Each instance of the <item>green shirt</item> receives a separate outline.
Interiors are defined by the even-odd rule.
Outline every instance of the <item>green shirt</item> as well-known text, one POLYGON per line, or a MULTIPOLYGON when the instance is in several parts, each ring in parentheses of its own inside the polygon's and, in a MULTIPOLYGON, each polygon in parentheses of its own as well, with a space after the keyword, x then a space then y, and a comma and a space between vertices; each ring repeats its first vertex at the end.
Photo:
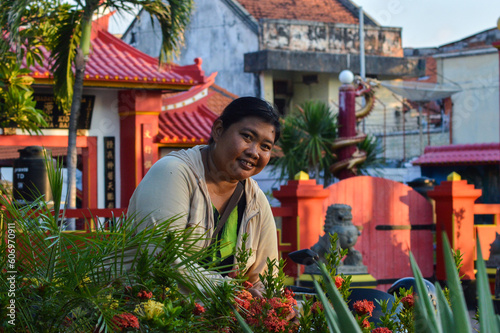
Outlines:
MULTIPOLYGON (((238 207, 235 207, 230 214, 224 226, 221 231, 216 237, 216 242, 220 241, 221 246, 220 249, 220 253, 218 253, 216 257, 224 259, 234 254, 237 239, 238 229, 238 207)), ((214 218, 217 226, 221 216, 217 210, 212 204, 213 209, 214 213, 214 218)))

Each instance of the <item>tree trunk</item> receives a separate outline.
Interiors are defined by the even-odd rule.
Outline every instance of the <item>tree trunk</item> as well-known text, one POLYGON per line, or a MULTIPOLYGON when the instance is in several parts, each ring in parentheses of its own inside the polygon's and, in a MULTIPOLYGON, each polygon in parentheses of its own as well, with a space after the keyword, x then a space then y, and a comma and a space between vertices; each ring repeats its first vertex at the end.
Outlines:
MULTIPOLYGON (((76 69, 71 109, 68 132, 68 145, 67 160, 68 182, 68 193, 67 197, 66 208, 71 209, 76 208, 76 179, 77 157, 76 136, 77 138, 77 121, 79 116, 82 96, 83 92, 83 83, 85 70, 88 59, 90 47, 90 37, 92 21, 84 19, 82 23, 82 35, 79 48, 77 48, 77 53, 75 59, 75 69, 76 69)), ((75 230, 75 219, 68 219, 67 224, 67 230, 75 230)))
POLYGON ((314 165, 315 179, 317 184, 320 184, 320 173, 319 162, 314 165))

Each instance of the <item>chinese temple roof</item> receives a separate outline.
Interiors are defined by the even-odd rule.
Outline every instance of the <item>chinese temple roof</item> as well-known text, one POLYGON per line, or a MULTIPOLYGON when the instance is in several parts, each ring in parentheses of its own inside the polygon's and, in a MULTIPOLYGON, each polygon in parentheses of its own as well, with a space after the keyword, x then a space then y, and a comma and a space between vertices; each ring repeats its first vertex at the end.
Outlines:
POLYGON ((414 165, 426 166, 449 165, 473 165, 486 164, 500 164, 500 143, 486 143, 484 144, 472 144, 454 145, 430 147, 426 147, 423 155, 411 163, 414 165))
POLYGON ((188 91, 179 93, 174 95, 170 94, 164 94, 162 111, 159 117, 159 132, 155 141, 161 144, 181 146, 192 146, 200 144, 206 144, 210 137, 211 128, 214 121, 223 110, 227 104, 239 97, 212 83, 215 75, 211 75, 207 84, 197 86, 192 88, 188 91))
MULTIPOLYGON (((206 78, 201 68, 202 62, 200 58, 195 59, 195 65, 181 66, 170 64, 160 68, 158 60, 138 50, 102 29, 97 28, 93 33, 92 45, 90 58, 86 66, 84 86, 112 87, 121 88, 134 88, 186 90, 195 85, 204 83, 206 78)), ((53 84, 53 78, 50 70, 49 51, 43 48, 44 64, 31 67, 32 73, 36 84, 53 84)))

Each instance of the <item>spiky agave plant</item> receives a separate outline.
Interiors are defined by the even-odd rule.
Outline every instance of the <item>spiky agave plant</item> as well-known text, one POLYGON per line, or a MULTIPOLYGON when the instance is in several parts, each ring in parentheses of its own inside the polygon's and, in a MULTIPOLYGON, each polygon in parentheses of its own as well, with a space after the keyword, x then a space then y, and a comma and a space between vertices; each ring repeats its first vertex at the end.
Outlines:
MULTIPOLYGON (((447 279, 451 303, 448 302, 439 284, 435 284, 436 288, 437 304, 434 305, 428 293, 421 273, 412 254, 410 252, 410 260, 416 283, 417 296, 415 304, 415 317, 414 326, 415 332, 448 333, 462 332, 469 333, 471 329, 468 311, 456 266, 446 234, 443 233, 444 251, 447 279)), ((331 332, 362 332, 353 317, 331 278, 324 264, 318 263, 323 278, 326 282, 327 298, 319 284, 314 280, 316 289, 325 309, 325 316, 331 332)), ((500 332, 500 316, 496 315, 493 307, 485 265, 482 255, 479 239, 477 242, 477 286, 480 332, 484 333, 500 332)))
POLYGON ((184 322, 169 316, 169 309, 178 309, 180 302, 193 306, 194 299, 199 302, 220 302, 221 317, 230 317, 232 308, 218 295, 220 289, 218 281, 205 273, 198 263, 209 256, 213 249, 200 250, 193 245, 196 241, 189 230, 173 231, 168 227, 176 218, 144 228, 140 228, 142 221, 135 221, 133 217, 116 217, 108 230, 99 226, 94 232, 66 232, 64 224, 64 211, 59 215, 62 189, 62 179, 61 164, 56 168, 47 163, 54 204, 52 208, 41 198, 22 208, 6 196, 0 196, 0 218, 3 235, 0 244, 0 251, 5 254, 0 260, 2 272, 13 275, 15 280, 1 279, 1 303, 0 314, 3 319, 0 326, 14 332, 111 332, 117 330, 117 315, 130 312, 130 317, 141 315, 133 312, 133 301, 138 301, 137 290, 143 291, 142 296, 156 294, 156 305, 161 304, 157 316, 148 317, 151 312, 145 302, 141 311, 146 312, 144 322, 149 332, 169 330, 169 325, 181 331, 187 327, 194 327, 198 331, 205 331, 204 326, 194 320, 191 314, 186 314, 184 322), (180 286, 190 291, 190 296, 178 301, 183 295, 177 292, 170 302, 167 295, 180 286), (15 301, 15 321, 9 322, 7 306, 15 301), (9 260, 9 253, 15 253, 15 260, 9 260))

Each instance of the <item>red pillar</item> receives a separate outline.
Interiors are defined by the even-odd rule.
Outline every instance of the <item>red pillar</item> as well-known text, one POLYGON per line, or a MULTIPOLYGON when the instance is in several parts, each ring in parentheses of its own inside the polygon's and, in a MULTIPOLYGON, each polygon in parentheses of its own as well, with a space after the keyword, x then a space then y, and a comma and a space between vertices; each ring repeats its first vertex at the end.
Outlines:
MULTIPOLYGON (((351 84, 343 84, 339 89, 339 112, 338 116, 339 132, 339 138, 347 138, 356 136, 356 120, 355 109, 356 105, 355 101, 356 95, 355 87, 351 84)), ((356 145, 349 145, 351 146, 343 147, 338 149, 338 157, 339 161, 350 159, 356 150, 356 145)), ((355 176, 355 174, 350 170, 344 168, 339 173, 338 178, 342 180, 343 179, 355 176)))
POLYGON ((120 118, 120 160, 121 200, 120 207, 126 208, 130 198, 135 189, 153 163, 158 160, 158 145, 154 142, 154 138, 158 133, 158 117, 161 111, 162 103, 162 91, 134 90, 119 91, 119 104, 118 106, 120 118))
MULTIPOLYGON (((292 209, 296 217, 282 217, 282 241, 286 243, 296 244, 298 249, 303 249, 312 247, 319 239, 320 235, 324 234, 323 229, 324 221, 323 202, 329 196, 329 191, 324 189, 322 185, 318 185, 315 180, 291 180, 285 185, 280 187, 280 190, 273 191, 273 196, 280 201, 282 207, 288 207, 292 209)), ((285 272, 289 275, 297 277, 296 266, 289 262, 287 267, 295 267, 290 271, 285 272)))
POLYGON ((76 141, 86 139, 86 147, 82 148, 82 160, 83 164, 82 177, 82 193, 83 191, 82 206, 84 208, 98 208, 98 198, 97 194, 98 190, 97 175, 97 153, 98 149, 97 144, 97 137, 78 137, 76 141))
POLYGON ((472 185, 467 184, 467 180, 455 180, 453 181, 444 181, 433 190, 428 192, 428 196, 435 200, 436 222, 436 278, 441 281, 446 281, 446 275, 443 255, 442 252, 443 245, 442 240, 442 234, 445 230, 453 250, 459 250, 463 255, 463 265, 460 270, 460 276, 465 275, 463 280, 472 280, 475 278, 474 269, 474 261, 476 250, 476 238, 474 226, 474 201, 481 196, 483 190, 477 189, 472 185))

